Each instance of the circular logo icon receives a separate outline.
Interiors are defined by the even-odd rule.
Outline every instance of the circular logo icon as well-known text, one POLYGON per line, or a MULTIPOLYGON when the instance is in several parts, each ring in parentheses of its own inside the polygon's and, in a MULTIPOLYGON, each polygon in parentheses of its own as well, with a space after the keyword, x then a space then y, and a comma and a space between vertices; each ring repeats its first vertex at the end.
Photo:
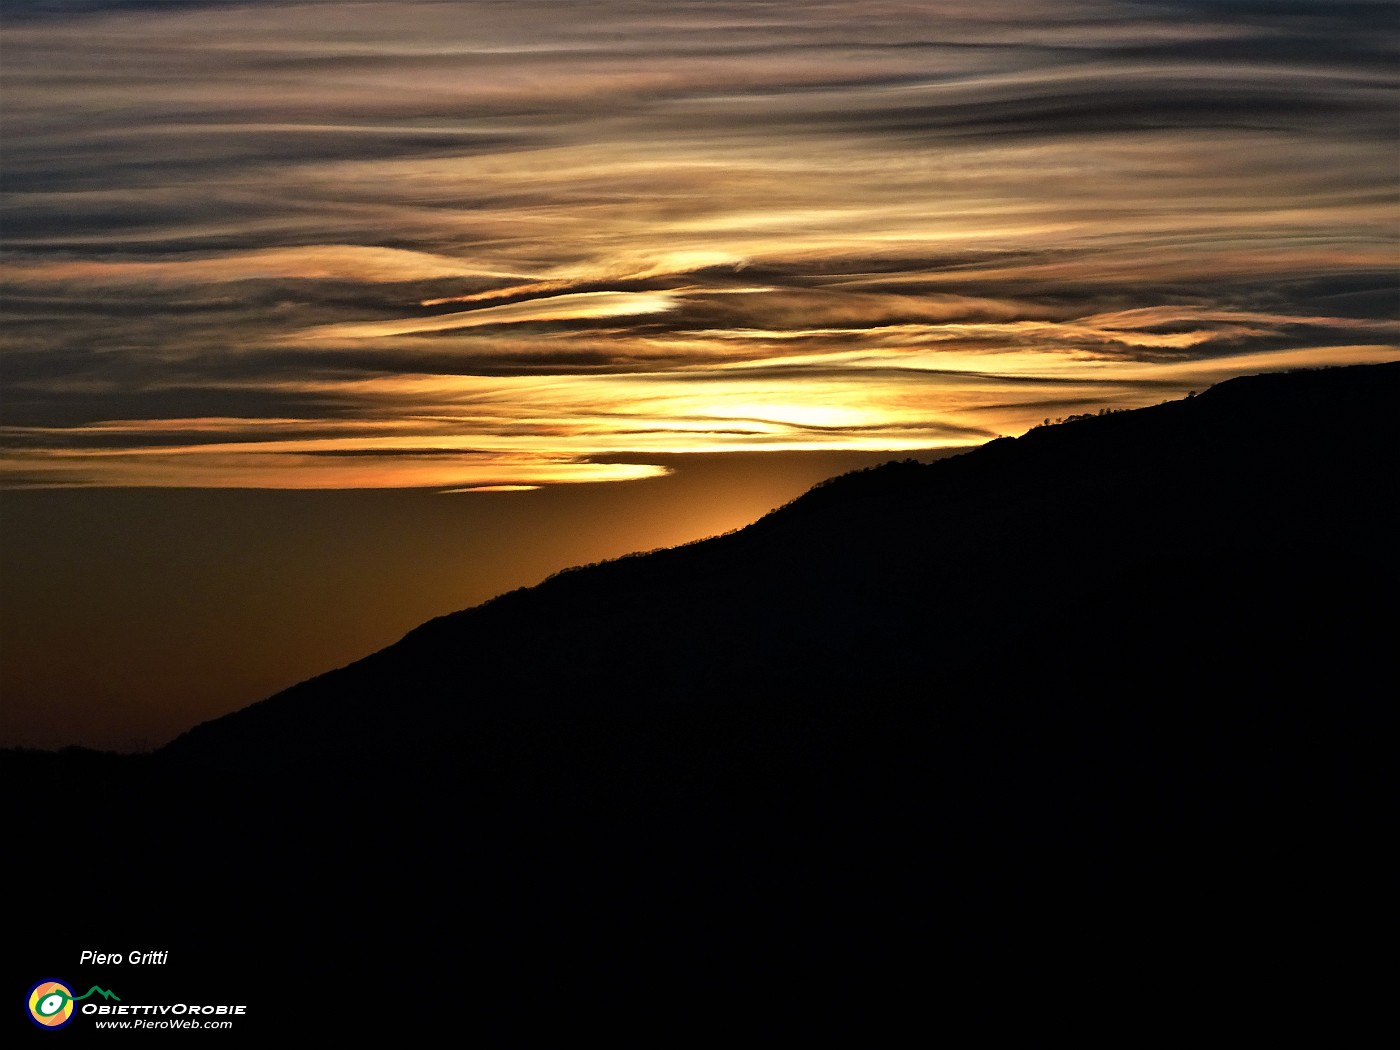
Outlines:
POLYGON ((74 1011, 73 997, 69 988, 60 981, 46 980, 37 984, 30 990, 27 1001, 30 1015, 36 1024, 48 1028, 62 1027, 71 1021, 74 1011))

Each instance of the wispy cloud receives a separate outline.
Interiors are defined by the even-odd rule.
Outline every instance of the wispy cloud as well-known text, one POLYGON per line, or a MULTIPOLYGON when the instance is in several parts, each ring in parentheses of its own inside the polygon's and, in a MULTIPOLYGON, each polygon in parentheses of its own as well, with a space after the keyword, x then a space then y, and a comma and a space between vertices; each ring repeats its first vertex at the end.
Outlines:
POLYGON ((735 449, 913 449, 1014 433, 1070 404, 1086 408, 1147 403, 1241 371, 1393 358, 1397 351, 1393 4, 1229 0, 933 0, 920 4, 546 2, 194 3, 29 0, 8 5, 4 39, 4 449, 0 467, 8 484, 495 488, 645 476, 648 454, 735 449))
POLYGON ((625 317, 663 312, 672 308, 673 298, 665 292, 603 292, 599 291, 541 297, 507 305, 482 307, 474 310, 370 322, 352 322, 321 326, 298 334, 300 339, 327 340, 373 338, 494 325, 554 321, 570 321, 625 317))

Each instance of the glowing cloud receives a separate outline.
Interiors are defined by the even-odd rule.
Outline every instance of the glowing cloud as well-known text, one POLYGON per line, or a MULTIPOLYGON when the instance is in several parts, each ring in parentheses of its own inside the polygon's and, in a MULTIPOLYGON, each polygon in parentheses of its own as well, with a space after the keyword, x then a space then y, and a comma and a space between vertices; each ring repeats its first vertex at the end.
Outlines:
POLYGON ((1397 358, 1394 73, 1383 4, 959 0, 877 5, 571 3, 525 0, 507 5, 384 0, 338 8, 294 0, 274 5, 40 5, 6 13, 4 392, 0 482, 11 485, 424 486, 482 492, 648 476, 647 455, 734 450, 897 450, 970 444, 1069 412, 1151 403, 1239 372, 1397 358))
POLYGON ((665 293, 588 292, 556 296, 519 303, 430 316, 373 322, 326 325, 301 333, 301 338, 315 340, 333 340, 384 337, 492 325, 552 321, 584 320, 634 316, 663 312, 674 307, 673 297, 665 293))

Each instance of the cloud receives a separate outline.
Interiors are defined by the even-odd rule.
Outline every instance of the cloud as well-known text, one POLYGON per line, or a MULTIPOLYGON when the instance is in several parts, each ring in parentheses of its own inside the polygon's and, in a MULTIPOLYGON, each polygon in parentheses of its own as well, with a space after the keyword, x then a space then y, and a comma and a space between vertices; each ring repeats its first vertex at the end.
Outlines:
POLYGON ((921 4, 548 2, 343 4, 253 3, 28 0, 6 7, 4 88, 4 468, 10 483, 326 486, 375 483, 476 489, 594 479, 590 457, 752 449, 914 449, 1015 432, 1072 403, 1079 410, 1146 403, 1240 371, 1397 357, 1393 4, 1232 0, 945 0, 921 4))
POLYGON ((494 325, 626 317, 663 312, 672 308, 674 299, 665 293, 589 292, 544 297, 511 304, 443 314, 359 323, 353 322, 322 326, 299 333, 294 338, 331 341, 383 337, 494 325))
POLYGON ((87 282, 93 284, 196 284, 263 279, 335 280, 382 283, 468 277, 517 278, 522 274, 481 273, 457 260, 423 252, 366 245, 308 245, 154 261, 22 261, 11 263, 7 277, 15 282, 87 282))

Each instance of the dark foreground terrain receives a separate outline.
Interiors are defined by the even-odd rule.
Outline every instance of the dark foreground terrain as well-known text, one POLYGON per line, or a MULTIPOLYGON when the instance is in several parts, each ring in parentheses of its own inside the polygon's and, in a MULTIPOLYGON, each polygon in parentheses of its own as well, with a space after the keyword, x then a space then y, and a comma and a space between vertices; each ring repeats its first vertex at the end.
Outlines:
POLYGON ((1093 1011, 1113 986, 1199 1000, 1261 976, 1346 971, 1384 936, 1399 594, 1400 364, 1245 378, 1158 408, 1070 421, 933 464, 894 464, 833 480, 736 535, 567 573, 417 629, 392 648, 187 733, 155 756, 9 753, 0 766, 11 811, 15 980, 58 976, 141 994, 236 997, 250 1005, 245 1032, 447 1029, 468 1041, 485 1032, 620 1033, 656 1019, 658 1039, 711 1023, 764 1038, 841 1020, 937 1031, 949 1011, 987 1000, 1013 1014, 1046 986, 1093 1011), (169 949, 165 970, 77 967, 79 949, 169 949))

